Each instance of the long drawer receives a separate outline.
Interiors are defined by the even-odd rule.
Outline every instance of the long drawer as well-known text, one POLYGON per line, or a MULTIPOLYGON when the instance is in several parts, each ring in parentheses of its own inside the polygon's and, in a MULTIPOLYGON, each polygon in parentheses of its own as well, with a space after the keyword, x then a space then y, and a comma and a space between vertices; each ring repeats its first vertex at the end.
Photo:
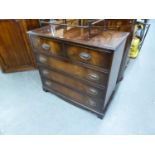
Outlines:
POLYGON ((62 60, 51 57, 41 54, 37 54, 36 57, 38 62, 42 64, 51 68, 53 68, 66 73, 73 76, 87 80, 100 84, 103 86, 105 86, 107 82, 108 76, 108 74, 100 72, 90 69, 74 64, 72 64, 67 61, 62 60))
POLYGON ((43 83, 44 87, 45 88, 49 90, 51 90, 60 96, 64 97, 68 100, 70 100, 76 104, 83 105, 81 106, 89 107, 91 109, 98 111, 100 111, 101 107, 104 102, 103 100, 95 100, 94 98, 88 97, 90 96, 80 94, 80 93, 69 88, 55 82, 49 81, 51 80, 43 79, 43 83))
POLYGON ((41 75, 44 77, 53 81, 55 81, 59 83, 69 87, 82 93, 84 93, 90 96, 98 98, 99 97, 103 99, 104 99, 105 94, 105 90, 103 89, 95 88, 92 83, 91 87, 90 84, 90 83, 86 85, 86 83, 83 83, 83 82, 76 79, 72 77, 64 75, 65 74, 61 74, 61 73, 56 71, 50 70, 46 68, 41 67, 40 70, 41 75))

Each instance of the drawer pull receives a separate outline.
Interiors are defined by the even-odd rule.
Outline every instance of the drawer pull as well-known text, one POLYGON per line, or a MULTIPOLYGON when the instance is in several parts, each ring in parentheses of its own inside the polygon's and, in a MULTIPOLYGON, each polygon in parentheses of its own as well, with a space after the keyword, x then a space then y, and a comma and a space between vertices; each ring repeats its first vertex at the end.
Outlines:
POLYGON ((96 106, 96 102, 90 99, 86 102, 91 106, 94 107, 96 106))
POLYGON ((86 60, 87 60, 91 59, 91 55, 85 52, 81 52, 83 53, 80 53, 80 58, 86 60))
POLYGON ((43 42, 42 47, 44 50, 49 50, 50 49, 50 45, 49 45, 45 43, 44 44, 43 42))
POLYGON ((44 70, 42 71, 43 75, 48 75, 49 72, 46 70, 44 70))
POLYGON ((52 83, 49 81, 45 81, 45 83, 47 86, 51 86, 52 83))
POLYGON ((97 95, 98 93, 98 91, 97 90, 93 88, 90 88, 87 90, 88 94, 93 95, 97 95))
POLYGON ((99 81, 99 76, 98 75, 94 73, 90 73, 89 75, 88 73, 88 79, 97 81, 98 79, 99 81))
POLYGON ((47 61, 47 59, 45 57, 41 56, 39 57, 39 61, 43 63, 47 61))

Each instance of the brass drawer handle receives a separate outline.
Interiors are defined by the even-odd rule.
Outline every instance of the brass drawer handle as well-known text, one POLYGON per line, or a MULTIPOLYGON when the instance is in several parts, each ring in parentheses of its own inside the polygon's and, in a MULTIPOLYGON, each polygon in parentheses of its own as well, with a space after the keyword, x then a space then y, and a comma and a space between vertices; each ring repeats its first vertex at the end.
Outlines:
POLYGON ((88 79, 98 81, 100 79, 98 75, 94 73, 89 73, 88 75, 88 79))
POLYGON ((41 72, 45 75, 48 75, 50 73, 46 70, 44 70, 41 72))
POLYGON ((80 58, 86 60, 87 60, 91 59, 91 55, 85 52, 81 52, 83 53, 80 53, 80 58))
POLYGON ((87 102, 90 106, 95 107, 96 107, 96 102, 90 99, 89 98, 87 102))
POLYGON ((88 94, 93 95, 94 95, 94 96, 98 94, 98 91, 97 90, 93 88, 90 88, 87 90, 88 94))
POLYGON ((49 81, 45 81, 45 83, 47 86, 51 86, 52 83, 49 81))
POLYGON ((46 43, 44 43, 43 42, 42 47, 44 50, 49 50, 50 49, 50 45, 46 43))
POLYGON ((47 61, 47 59, 45 57, 41 56, 39 57, 39 61, 43 63, 47 61))

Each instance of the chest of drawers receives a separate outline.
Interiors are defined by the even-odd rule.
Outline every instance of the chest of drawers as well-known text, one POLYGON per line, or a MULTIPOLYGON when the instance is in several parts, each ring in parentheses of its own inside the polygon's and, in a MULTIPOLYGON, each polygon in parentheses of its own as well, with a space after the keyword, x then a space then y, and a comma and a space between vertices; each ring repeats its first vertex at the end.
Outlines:
MULTIPOLYGON (((56 28, 50 25, 34 30, 28 32, 29 34, 32 46, 38 66, 44 90, 53 93, 67 101, 77 106, 88 110, 98 115, 98 117, 103 118, 106 108, 115 89, 121 62, 124 48, 128 34, 129 33, 110 31, 101 31, 97 33, 97 34, 90 38, 88 36, 88 30, 83 28, 79 28, 63 27, 56 28)), ((99 30, 93 29, 94 33, 99 30)))

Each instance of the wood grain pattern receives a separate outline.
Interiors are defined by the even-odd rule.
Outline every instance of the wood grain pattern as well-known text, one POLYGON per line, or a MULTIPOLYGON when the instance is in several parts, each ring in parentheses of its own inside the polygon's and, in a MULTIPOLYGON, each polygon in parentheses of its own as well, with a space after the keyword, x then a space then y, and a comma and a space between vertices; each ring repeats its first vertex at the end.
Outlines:
MULTIPOLYGON (((32 52, 31 49, 27 34, 26 33, 27 29, 26 28, 26 20, 0 20, 0 60, 2 69, 4 72, 8 72, 21 71, 34 68, 35 66, 34 57, 32 52)), ((30 20, 29 23, 30 25, 30 20)))
POLYGON ((69 42, 81 44, 87 46, 93 47, 100 48, 108 50, 114 50, 120 45, 123 40, 125 40, 128 35, 129 34, 124 32, 110 31, 103 31, 103 28, 102 30, 97 28, 92 28, 92 34, 96 34, 93 36, 95 37, 89 38, 88 33, 88 29, 86 28, 77 28, 69 27, 65 28, 65 27, 58 28, 49 25, 32 31, 27 32, 30 33, 28 34, 35 35, 50 38, 58 39, 65 42, 69 42))
POLYGON ((65 75, 55 71, 47 69, 42 67, 41 69, 40 67, 41 76, 45 77, 47 79, 54 81, 71 88, 71 89, 76 90, 85 94, 89 96, 97 98, 100 97, 104 98, 105 91, 104 89, 100 89, 96 87, 94 87, 93 82, 91 85, 89 82, 89 84, 85 82, 85 83, 79 80, 76 80, 70 76, 65 75))
POLYGON ((103 67, 105 69, 110 69, 111 65, 112 58, 112 54, 105 51, 106 52, 98 52, 94 50, 91 50, 86 48, 74 46, 66 45, 66 54, 68 58, 74 61, 79 61, 81 62, 90 64, 95 65, 101 67, 103 67), (81 54, 85 54, 86 56, 84 57, 83 58, 81 54))
POLYGON ((123 55, 120 68, 119 72, 119 76, 118 77, 117 82, 121 81, 123 78, 124 72, 127 66, 127 64, 129 60, 129 58, 128 57, 130 48, 133 35, 134 30, 135 20, 133 19, 106 19, 106 20, 98 24, 100 25, 104 25, 108 28, 110 27, 114 27, 118 30, 117 31, 129 32, 130 34, 127 39, 127 40, 123 54, 123 55))
POLYGON ((61 44, 58 44, 59 49, 57 52, 55 46, 48 48, 48 46, 44 46, 50 50, 48 51, 44 51, 39 48, 34 48, 36 59, 40 72, 41 77, 43 84, 43 88, 45 91, 49 91, 78 106, 82 107, 95 113, 100 117, 98 118, 103 118, 105 111, 113 93, 115 89, 123 53, 128 33, 124 33, 116 31, 103 31, 91 38, 87 39, 87 30, 76 28, 62 28, 53 30, 49 25, 45 27, 29 32, 30 38, 36 37, 40 38, 44 38, 48 43, 54 42, 58 42, 61 44), (55 54, 51 52, 56 51, 55 54))
POLYGON ((67 97, 70 98, 70 99, 75 101, 78 102, 78 103, 93 109, 99 111, 99 108, 102 102, 101 100, 100 103, 98 99, 96 102, 96 100, 89 97, 85 95, 83 95, 79 93, 78 92, 68 88, 69 87, 66 87, 55 82, 50 81, 45 79, 44 81, 44 85, 48 88, 54 90, 59 93, 62 94, 62 95, 67 97))
POLYGON ((128 61, 129 61, 129 57, 128 57, 131 44, 133 36, 135 21, 134 19, 108 19, 109 20, 105 20, 107 28, 108 27, 112 26, 115 27, 119 27, 118 30, 118 31, 129 32, 130 34, 127 39, 127 40, 123 54, 123 58, 122 59, 120 68, 119 73, 118 79, 117 80, 118 82, 123 79, 125 69, 126 69, 128 61))
POLYGON ((84 79, 87 80, 100 84, 104 86, 105 86, 106 82, 108 77, 107 74, 105 74, 89 69, 82 67, 78 65, 72 64, 66 61, 61 61, 63 60, 56 59, 52 57, 48 57, 42 54, 38 54, 40 55, 37 55, 37 58, 38 62, 55 69, 59 71, 64 72, 68 74, 76 77, 76 76, 84 79))
POLYGON ((45 53, 47 53, 47 52, 53 55, 58 56, 63 56, 63 51, 62 53, 63 49, 63 46, 60 42, 51 40, 49 39, 36 37, 32 37, 31 39, 32 41, 32 45, 34 49, 39 50, 45 53))

